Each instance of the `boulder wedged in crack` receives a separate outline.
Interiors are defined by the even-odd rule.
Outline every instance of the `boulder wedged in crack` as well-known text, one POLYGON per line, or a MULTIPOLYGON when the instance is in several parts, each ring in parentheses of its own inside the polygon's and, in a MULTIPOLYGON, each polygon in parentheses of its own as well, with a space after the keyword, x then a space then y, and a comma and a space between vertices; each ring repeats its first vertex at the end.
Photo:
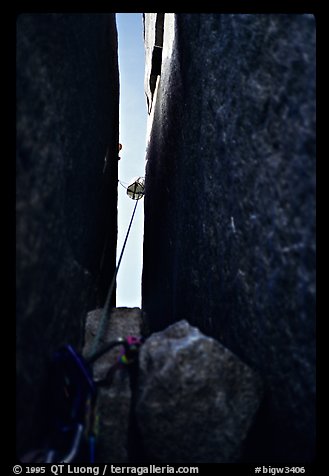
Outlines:
POLYGON ((238 460, 242 444, 259 406, 262 395, 262 383, 258 375, 230 351, 224 347, 217 341, 204 335, 196 328, 189 325, 187 321, 183 320, 148 338, 140 350, 139 361, 139 378, 136 411, 138 424, 148 456, 158 462, 169 463, 232 463, 238 460))

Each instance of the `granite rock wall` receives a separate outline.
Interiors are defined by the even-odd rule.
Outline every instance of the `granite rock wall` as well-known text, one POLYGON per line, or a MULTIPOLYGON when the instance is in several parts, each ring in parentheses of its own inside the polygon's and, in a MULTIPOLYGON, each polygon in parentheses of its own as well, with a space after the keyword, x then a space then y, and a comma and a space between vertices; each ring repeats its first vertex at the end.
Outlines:
MULTIPOLYGON (((146 179, 143 284, 143 309, 153 331, 158 331, 175 322, 184 319, 207 335, 215 337, 261 375, 266 385, 266 396, 250 435, 244 461, 312 461, 315 453, 315 22, 313 15, 271 14, 165 14, 161 71, 154 90, 147 158, 146 179)), ((157 22, 154 18, 145 22, 146 52, 152 48, 147 39, 156 37, 146 30, 157 22)), ((152 67, 146 64, 146 74, 152 67)))
POLYGON ((81 350, 83 342, 83 327, 87 312, 104 303, 106 291, 115 269, 117 222, 118 112, 119 90, 116 23, 114 14, 20 14, 17 19, 17 93, 16 230, 17 398, 17 451, 21 453, 38 444, 38 434, 47 413, 41 402, 41 387, 49 355, 61 345, 69 343, 81 350))

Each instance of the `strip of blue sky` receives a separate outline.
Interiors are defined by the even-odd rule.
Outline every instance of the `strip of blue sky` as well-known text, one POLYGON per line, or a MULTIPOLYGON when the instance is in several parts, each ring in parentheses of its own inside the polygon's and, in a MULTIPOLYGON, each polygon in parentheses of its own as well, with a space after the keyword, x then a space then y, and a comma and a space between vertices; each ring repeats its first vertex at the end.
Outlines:
MULTIPOLYGON (((147 114, 144 90, 144 64, 145 58, 143 38, 143 27, 142 14, 128 13, 116 14, 118 38, 120 81, 120 143, 124 146, 120 153, 119 170, 119 179, 126 184, 133 178, 137 176, 144 176, 146 144, 146 130, 147 114)), ((117 306, 140 307, 141 301, 142 248, 143 244, 144 204, 142 199, 139 203, 117 279, 117 306)), ((119 257, 135 202, 126 195, 126 191, 119 183, 118 190, 118 247, 117 256, 119 257)))

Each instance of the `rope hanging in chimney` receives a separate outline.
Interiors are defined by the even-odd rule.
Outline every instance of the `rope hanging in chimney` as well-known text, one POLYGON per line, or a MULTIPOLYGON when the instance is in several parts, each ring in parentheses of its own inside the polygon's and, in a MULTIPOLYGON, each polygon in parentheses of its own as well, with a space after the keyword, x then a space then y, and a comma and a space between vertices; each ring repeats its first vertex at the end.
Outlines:
POLYGON ((93 360, 94 356, 99 353, 100 342, 106 330, 107 319, 109 316, 109 310, 111 299, 114 289, 116 282, 117 275, 119 270, 122 259, 126 245, 137 207, 139 201, 144 195, 144 179, 141 177, 137 177, 139 178, 134 179, 130 185, 126 188, 128 196, 136 201, 131 218, 119 259, 114 275, 109 288, 105 303, 103 308, 96 335, 92 344, 91 350, 87 360, 93 360))

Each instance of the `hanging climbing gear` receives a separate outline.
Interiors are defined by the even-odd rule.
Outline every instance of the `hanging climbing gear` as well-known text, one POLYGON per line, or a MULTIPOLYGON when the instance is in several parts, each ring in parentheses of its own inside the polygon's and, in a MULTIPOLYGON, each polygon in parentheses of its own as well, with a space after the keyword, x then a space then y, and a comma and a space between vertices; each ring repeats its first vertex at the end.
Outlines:
POLYGON ((98 425, 96 411, 97 386, 108 384, 115 371, 134 364, 143 340, 138 337, 130 336, 119 338, 100 347, 100 342, 105 332, 111 299, 122 259, 139 200, 144 196, 144 178, 139 177, 131 182, 127 189, 128 196, 136 201, 118 263, 108 292, 95 338, 93 342, 90 354, 85 358, 78 354, 72 346, 67 345, 58 350, 54 355, 51 362, 48 402, 50 405, 48 431, 45 448, 31 453, 33 461, 29 460, 24 462, 65 463, 77 462, 84 463, 95 463, 95 445, 98 425), (120 345, 122 349, 116 361, 109 370, 105 379, 96 382, 93 378, 92 366, 103 354, 120 345))
POLYGON ((114 347, 122 345, 123 349, 118 359, 121 363, 127 364, 131 363, 135 358, 140 345, 142 344, 142 339, 138 337, 134 336, 126 336, 126 338, 119 338, 106 344, 96 352, 86 359, 87 364, 92 364, 106 353, 113 349, 114 347), (122 360, 122 356, 126 357, 122 360))
POLYGON ((47 415, 48 421, 44 448, 35 457, 34 462, 42 462, 49 463, 58 462, 87 461, 94 461, 94 443, 96 432, 95 404, 96 400, 96 385, 93 380, 91 371, 83 358, 70 345, 66 345, 54 353, 51 360, 48 375, 48 386, 45 395, 49 409, 47 415))
POLYGON ((105 332, 107 323, 107 319, 109 314, 109 310, 111 299, 116 282, 117 275, 119 270, 125 248, 136 211, 139 200, 144 196, 145 192, 144 181, 144 177, 136 177, 127 188, 127 193, 129 197, 137 201, 136 202, 129 225, 118 263, 112 280, 102 312, 97 332, 92 345, 91 352, 88 358, 92 358, 94 354, 98 352, 99 345, 102 338, 105 332))
POLYGON ((111 349, 116 346, 122 346, 121 351, 118 356, 115 363, 110 367, 106 374, 105 378, 100 379, 96 382, 97 386, 102 386, 104 385, 109 386, 112 382, 115 372, 121 369, 126 368, 131 365, 135 363, 137 358, 139 349, 143 342, 142 338, 134 336, 128 336, 124 339, 120 338, 115 341, 111 342, 107 344, 93 357, 93 362, 96 357, 96 360, 111 349))
POLYGON ((144 196, 145 194, 145 181, 144 177, 135 177, 129 184, 121 181, 122 180, 118 180, 118 181, 123 188, 127 191, 127 195, 134 200, 138 200, 144 196))
POLYGON ((31 459, 22 462, 55 463, 95 463, 96 443, 98 431, 98 420, 96 412, 97 387, 110 384, 116 371, 132 365, 136 362, 139 349, 143 341, 140 337, 129 336, 125 338, 119 338, 106 344, 94 354, 92 358, 86 359, 77 353, 72 346, 67 345, 55 352, 50 364, 49 374, 51 378, 46 396, 49 407, 49 414, 48 430, 44 449, 32 452, 31 459), (122 347, 114 363, 109 369, 104 379, 95 382, 92 376, 92 365, 101 357, 115 347, 122 347))
POLYGON ((124 343, 124 348, 118 358, 118 360, 119 364, 124 365, 124 366, 131 365, 135 360, 140 347, 143 341, 141 338, 133 336, 127 336, 124 343))
POLYGON ((137 177, 133 179, 133 181, 128 185, 127 190, 127 195, 131 198, 135 200, 138 200, 142 198, 145 194, 145 181, 143 177, 137 177))

